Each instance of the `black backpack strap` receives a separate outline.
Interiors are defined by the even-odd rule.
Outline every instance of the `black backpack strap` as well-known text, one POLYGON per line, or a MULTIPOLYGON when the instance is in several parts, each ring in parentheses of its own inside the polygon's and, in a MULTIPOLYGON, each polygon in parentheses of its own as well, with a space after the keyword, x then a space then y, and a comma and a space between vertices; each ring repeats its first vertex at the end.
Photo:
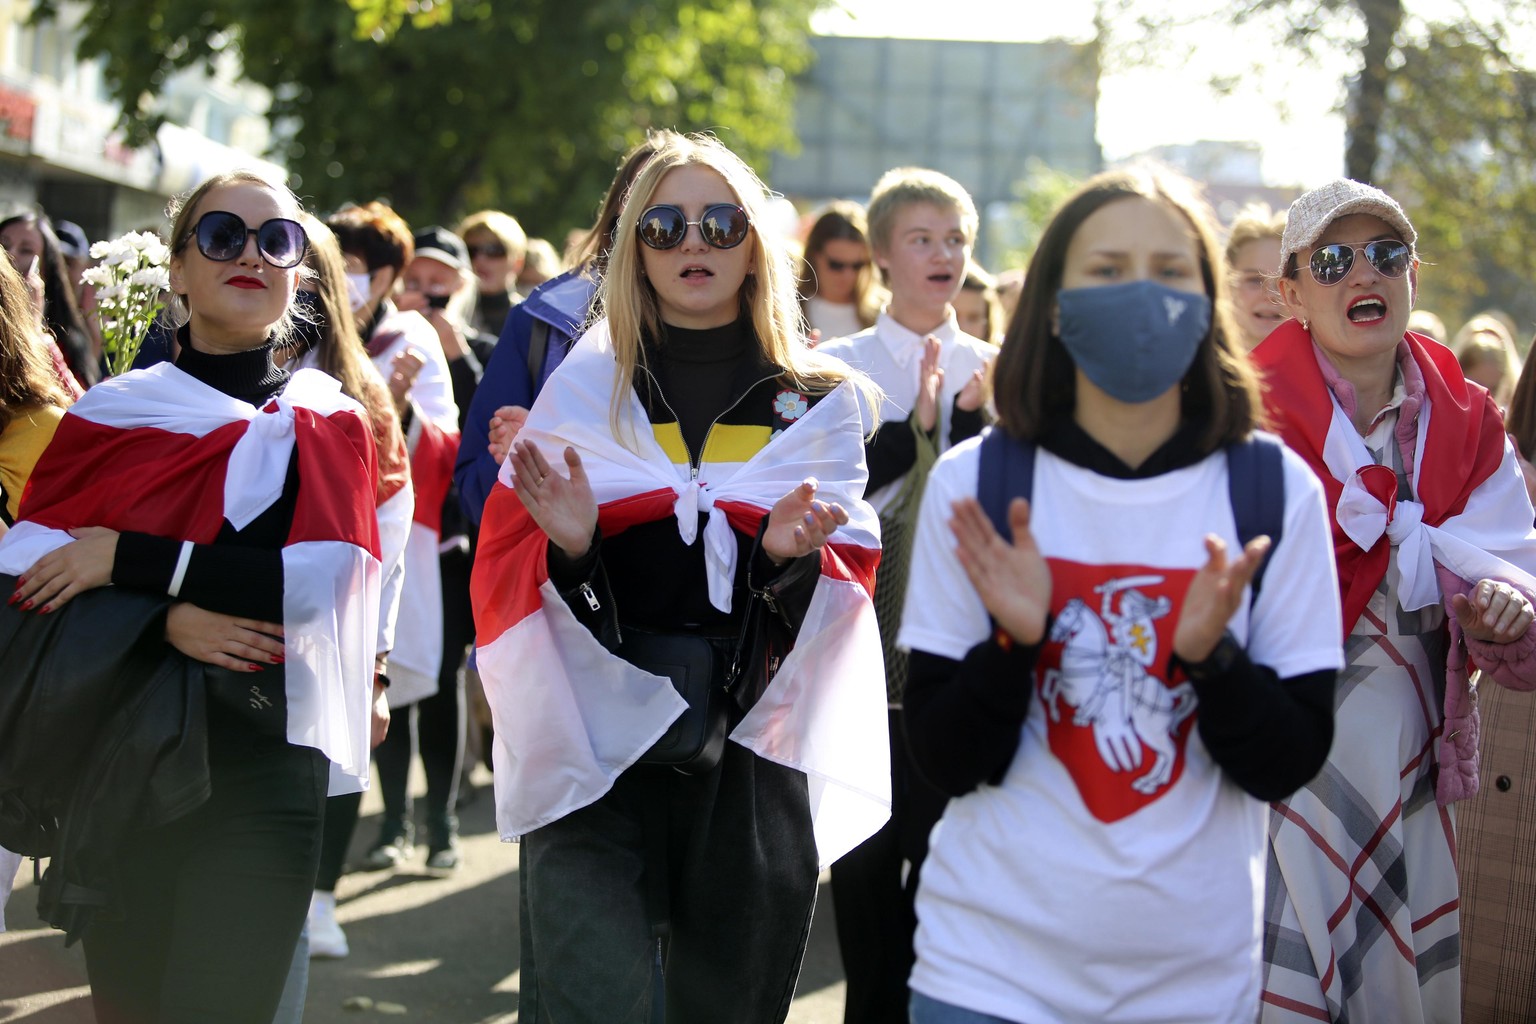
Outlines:
POLYGON ((993 426, 984 430, 980 448, 977 491, 978 500, 994 527, 1005 540, 1012 542, 1012 534, 1008 516, 1008 507, 1013 498, 1021 497, 1031 501, 1036 448, 1034 441, 1014 439, 999 427, 993 426))
POLYGON ((1269 561, 1282 539, 1285 501, 1283 442, 1275 435, 1255 431, 1247 440, 1227 446, 1230 499, 1240 545, 1245 545, 1257 536, 1268 535, 1271 541, 1270 549, 1256 571, 1251 583, 1252 596, 1256 600, 1269 561))
POLYGON ((540 388, 540 379, 548 348, 550 324, 535 317, 530 331, 528 361, 531 393, 536 395, 540 388))

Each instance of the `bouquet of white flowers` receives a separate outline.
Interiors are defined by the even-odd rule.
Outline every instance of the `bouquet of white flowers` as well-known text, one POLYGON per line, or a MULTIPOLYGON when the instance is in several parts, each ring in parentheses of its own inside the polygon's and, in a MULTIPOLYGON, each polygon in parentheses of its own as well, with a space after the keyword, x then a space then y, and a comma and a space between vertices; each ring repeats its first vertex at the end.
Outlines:
POLYGON ((131 367, 149 327, 164 305, 163 295, 168 288, 168 248, 155 234, 135 232, 91 245, 89 253, 98 263, 81 274, 84 283, 96 286, 95 308, 110 376, 119 375, 131 367))

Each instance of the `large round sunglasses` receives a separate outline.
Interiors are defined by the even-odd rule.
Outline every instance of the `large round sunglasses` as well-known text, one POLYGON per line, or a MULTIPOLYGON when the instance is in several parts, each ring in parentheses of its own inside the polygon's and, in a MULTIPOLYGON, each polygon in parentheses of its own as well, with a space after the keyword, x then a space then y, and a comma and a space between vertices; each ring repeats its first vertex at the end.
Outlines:
POLYGON ((1410 247, 1399 240, 1376 240, 1361 245, 1335 244, 1321 246, 1312 252, 1308 262, 1309 269, 1315 281, 1322 286, 1336 285, 1345 279, 1353 265, 1356 252, 1362 253, 1366 259, 1379 273, 1388 278, 1399 278, 1408 270, 1412 260, 1410 247))
POLYGON ((226 262, 238 258, 244 250, 249 235, 255 234, 258 252, 267 263, 280 269, 297 267, 305 257, 306 239, 302 226, 292 219, 271 218, 252 230, 241 217, 226 211, 209 211, 199 219, 193 231, 199 252, 211 261, 226 262))
POLYGON ((690 226, 698 226, 702 237, 709 246, 718 249, 729 249, 738 246, 746 239, 751 225, 746 212, 739 206, 723 203, 706 207, 698 221, 690 221, 679 207, 668 204, 661 204, 650 207, 642 213, 637 224, 637 232, 641 241, 653 249, 664 250, 675 248, 682 243, 690 226))

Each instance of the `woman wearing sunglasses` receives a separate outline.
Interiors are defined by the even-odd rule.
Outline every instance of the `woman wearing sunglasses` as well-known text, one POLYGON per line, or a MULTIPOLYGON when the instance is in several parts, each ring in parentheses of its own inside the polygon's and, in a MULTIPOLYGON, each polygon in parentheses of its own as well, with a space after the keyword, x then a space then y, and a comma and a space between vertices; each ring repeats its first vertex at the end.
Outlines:
POLYGON ((823 340, 851 336, 874 325, 884 300, 883 289, 879 286, 870 251, 865 210, 858 203, 840 200, 830 203, 819 212, 806 239, 799 283, 802 306, 808 325, 823 340))
MULTIPOLYGON (((211 178, 176 209, 171 234, 170 283, 180 349, 177 360, 103 382, 66 414, 31 479, 18 523, 0 542, 0 572, 16 577, 0 652, 8 685, 63 699, 93 710, 33 742, 40 757, 78 750, 76 760, 54 764, 57 800, 37 809, 63 819, 39 901, 41 915, 83 941, 97 1019, 104 1022, 234 1021, 269 1024, 311 896, 326 792, 356 790, 366 783, 370 704, 380 587, 375 443, 366 413, 324 372, 276 368, 272 353, 290 337, 290 308, 306 247, 296 198, 286 189, 244 171, 211 178)), ((28 711, 18 725, 46 730, 50 719, 28 711)))
POLYGON ((1469 676, 1475 670, 1517 690, 1536 687, 1532 602, 1536 553, 1531 507, 1497 408, 1481 387, 1467 383, 1451 350, 1406 330, 1417 284, 1416 232, 1396 200, 1368 185, 1340 179, 1304 195, 1291 206, 1282 240, 1279 293, 1291 316, 1252 353, 1267 378, 1267 409, 1286 440, 1321 480, 1333 523, 1347 661, 1336 695, 1337 741, 1316 780, 1273 808, 1267 913, 1265 1020, 1455 1021, 1461 1019, 1458 888, 1452 804, 1478 789, 1478 712, 1469 676))
POLYGON ((536 992, 538 1020, 776 1023, 785 1019, 804 950, 819 868, 874 831, 886 815, 888 784, 878 637, 867 587, 877 548, 873 513, 862 500, 861 378, 803 346, 789 253, 752 225, 767 196, 755 173, 713 138, 663 133, 630 190, 601 287, 603 319, 577 343, 542 390, 487 502, 473 580, 479 666, 494 716, 498 821, 504 837, 521 836, 528 887, 523 992, 536 992), (707 683, 719 716, 703 715, 704 755, 684 765, 666 758, 674 720, 692 721, 659 648, 681 653, 707 683))

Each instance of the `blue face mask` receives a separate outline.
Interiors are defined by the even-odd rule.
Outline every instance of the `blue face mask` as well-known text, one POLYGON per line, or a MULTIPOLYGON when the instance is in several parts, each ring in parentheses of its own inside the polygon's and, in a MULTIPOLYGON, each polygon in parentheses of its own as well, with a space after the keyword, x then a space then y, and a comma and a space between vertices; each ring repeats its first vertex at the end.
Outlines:
POLYGON ((1200 343, 1210 329, 1212 306, 1209 296, 1172 289, 1149 279, 1120 284, 1062 290, 1058 296, 1061 341, 1076 365, 1094 385, 1118 401, 1134 404, 1150 401, 1177 385, 1192 364, 1200 343))

